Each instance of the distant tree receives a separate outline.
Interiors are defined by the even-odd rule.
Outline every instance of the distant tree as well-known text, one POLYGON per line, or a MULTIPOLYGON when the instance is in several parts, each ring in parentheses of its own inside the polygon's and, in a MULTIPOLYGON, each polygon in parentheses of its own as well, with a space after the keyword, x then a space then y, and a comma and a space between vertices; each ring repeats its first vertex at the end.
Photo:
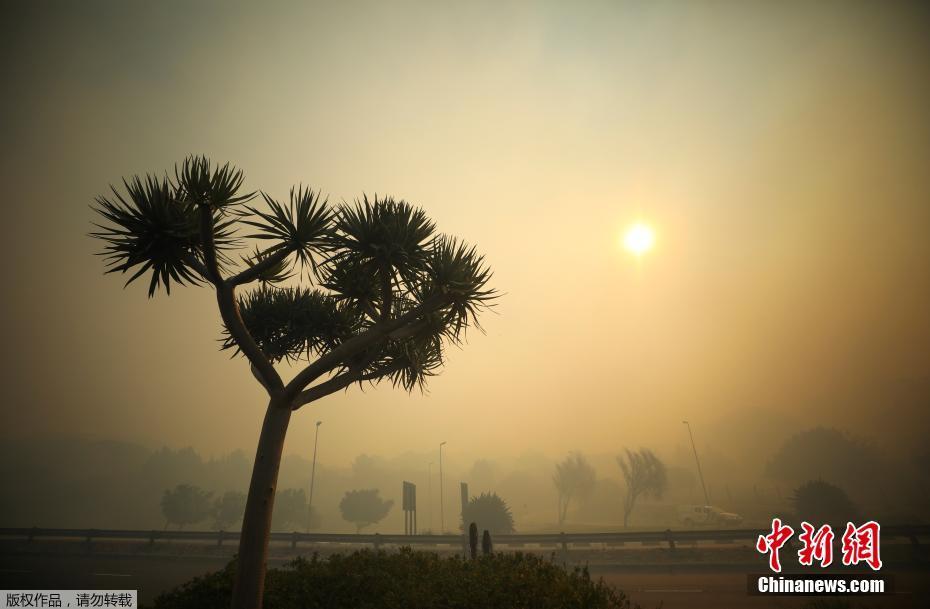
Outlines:
POLYGON ((856 522, 860 516, 857 508, 842 488, 820 479, 807 481, 797 488, 790 499, 796 513, 798 521, 804 520, 818 527, 824 524, 831 524, 834 528, 842 531, 847 521, 856 522))
POLYGON ((210 499, 212 494, 192 485, 180 484, 173 489, 165 490, 161 502, 162 512, 166 520, 166 529, 170 523, 177 524, 181 530, 186 525, 202 521, 208 517, 211 511, 210 499))
POLYGON ((556 471, 552 479, 558 492, 559 507, 558 512, 558 521, 560 525, 564 523, 571 500, 575 497, 584 497, 590 494, 594 489, 596 480, 595 470, 580 452, 572 452, 561 462, 556 465, 556 471))
POLYGON ((778 480, 794 483, 819 478, 830 480, 846 486, 881 480, 887 472, 888 465, 873 445, 833 428, 816 427, 799 433, 787 439, 766 465, 765 474, 778 480))
POLYGON ((389 512, 394 502, 390 500, 382 500, 379 495, 379 489, 349 490, 340 502, 339 509, 344 519, 356 525, 358 532, 370 525, 381 521, 389 512))
POLYGON ((213 507, 213 516, 215 528, 219 530, 226 530, 232 527, 241 521, 245 510, 246 496, 244 493, 236 491, 228 491, 215 500, 213 507))
POLYGON ((493 535, 514 533, 515 528, 513 516, 510 509, 504 500, 495 493, 483 493, 478 496, 472 497, 466 505, 462 515, 465 529, 472 523, 476 523, 479 531, 488 530, 493 535))
POLYGON ((292 413, 307 404, 351 387, 386 380, 409 391, 420 388, 443 367, 447 345, 459 343, 497 294, 487 286, 492 274, 477 251, 457 239, 436 233, 435 224, 419 207, 391 198, 368 197, 333 208, 312 189, 296 186, 284 204, 267 195, 243 191, 244 172, 229 164, 217 166, 205 157, 189 156, 172 172, 134 176, 96 200, 97 227, 91 235, 104 243, 100 253, 109 271, 128 275, 127 284, 145 275, 150 297, 162 289, 169 294, 171 285, 207 285, 214 291, 224 330, 223 347, 247 359, 251 373, 267 393, 257 454, 253 467, 240 539, 233 609, 260 609, 262 601, 274 497, 286 435, 292 413), (306 365, 286 381, 276 365, 303 360, 306 365), (305 285, 275 286, 296 275, 305 285))
POLYGON ((143 466, 142 474, 147 481, 159 488, 172 487, 180 481, 191 482, 204 482, 203 462, 199 454, 190 447, 175 450, 167 447, 163 447, 150 455, 143 466))
POLYGON ((211 458, 203 462, 203 480, 213 488, 236 489, 244 488, 248 483, 251 466, 249 458, 243 450, 238 449, 226 455, 211 458))
POLYGON ((624 501, 624 527, 628 526, 630 516, 640 495, 650 495, 660 499, 667 485, 667 476, 665 466, 651 450, 642 447, 638 452, 625 449, 625 456, 618 456, 616 460, 622 471, 627 486, 624 501))
POLYGON ((273 518, 273 528, 277 530, 283 530, 290 531, 301 530, 307 525, 307 499, 304 489, 280 489, 276 494, 273 518))

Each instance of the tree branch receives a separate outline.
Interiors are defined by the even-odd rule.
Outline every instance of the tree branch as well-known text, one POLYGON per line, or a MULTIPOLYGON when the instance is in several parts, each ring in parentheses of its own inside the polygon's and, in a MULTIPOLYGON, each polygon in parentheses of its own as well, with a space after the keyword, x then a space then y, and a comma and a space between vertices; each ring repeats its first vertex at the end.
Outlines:
POLYGON ((387 321, 390 317, 393 302, 393 283, 391 275, 391 266, 384 264, 381 269, 382 310, 381 310, 380 321, 387 321))
POLYGON ((365 350, 386 338, 393 332, 400 330, 412 322, 417 321, 419 317, 441 308, 449 303, 449 296, 438 294, 428 299, 410 311, 394 319, 376 324, 363 333, 348 340, 306 367, 291 380, 285 388, 286 397, 292 400, 313 381, 342 363, 347 359, 365 350))
POLYGON ((404 340, 420 332, 429 326, 429 322, 422 320, 407 325, 389 333, 388 337, 395 340, 404 340))
POLYGON ((242 320, 235 294, 235 285, 223 280, 219 270, 213 233, 214 229, 213 213, 209 205, 200 205, 200 225, 206 270, 210 273, 208 277, 216 287, 217 302, 224 324, 242 352, 250 362, 261 379, 262 384, 270 395, 283 390, 283 382, 268 358, 254 340, 242 320))
POLYGON ((294 251, 292 246, 287 245, 283 245, 276 252, 253 265, 227 280, 232 285, 237 286, 251 282, 259 278, 261 274, 283 261, 294 251))
POLYGON ((370 381, 382 378, 404 367, 398 362, 383 369, 365 374, 358 372, 347 372, 336 376, 324 382, 309 388, 299 393, 293 403, 292 409, 296 410, 304 405, 336 392, 347 387, 356 382, 370 381))
POLYGON ((211 275, 207 268, 196 256, 191 253, 185 254, 185 262, 192 268, 200 274, 205 281, 212 283, 211 275))
POLYGON ((219 268, 215 243, 213 212, 209 205, 199 205, 200 217, 200 229, 202 246, 204 257, 204 261, 207 272, 207 279, 214 283, 218 287, 224 282, 221 274, 219 268))

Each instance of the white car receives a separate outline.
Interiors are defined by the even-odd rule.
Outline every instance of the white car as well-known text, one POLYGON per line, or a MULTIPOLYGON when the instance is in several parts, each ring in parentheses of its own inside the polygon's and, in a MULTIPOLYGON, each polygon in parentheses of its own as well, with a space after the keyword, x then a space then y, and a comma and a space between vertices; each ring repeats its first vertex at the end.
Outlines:
POLYGON ((688 527, 700 525, 713 525, 726 527, 739 525, 743 520, 742 516, 737 514, 724 511, 717 507, 705 505, 683 505, 678 507, 678 518, 681 523, 688 527))

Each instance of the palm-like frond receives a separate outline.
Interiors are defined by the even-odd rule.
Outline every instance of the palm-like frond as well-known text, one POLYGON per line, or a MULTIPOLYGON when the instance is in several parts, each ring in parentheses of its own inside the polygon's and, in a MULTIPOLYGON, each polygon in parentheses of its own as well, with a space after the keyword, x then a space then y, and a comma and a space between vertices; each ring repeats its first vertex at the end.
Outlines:
POLYGON ((441 293, 451 298, 451 303, 446 310, 446 324, 443 332, 446 337, 455 342, 459 340, 469 326, 473 325, 480 328, 477 318, 479 312, 494 305, 490 303, 499 296, 496 290, 486 287, 492 275, 475 248, 443 235, 433 240, 422 281, 417 290, 419 298, 423 300, 434 294, 441 293))
POLYGON ((422 391, 428 378, 436 375, 444 362, 444 348, 441 335, 434 332, 427 326, 421 331, 406 339, 389 341, 380 349, 378 359, 370 364, 366 372, 368 377, 389 378, 393 386, 400 386, 409 391, 418 388, 422 391))
POLYGON ((221 167, 213 168, 210 160, 204 156, 188 156, 179 167, 175 166, 176 184, 183 198, 196 205, 209 205, 212 209, 221 211, 228 207, 243 203, 253 198, 255 193, 237 194, 244 181, 244 172, 227 163, 221 167))
MULTIPOLYGON (((101 253, 110 272, 131 273, 126 285, 150 272, 149 297, 162 285, 170 293, 171 282, 195 284, 223 279, 212 276, 202 235, 204 212, 212 214, 214 252, 221 267, 232 263, 226 251, 241 245, 234 229, 240 221, 254 230, 247 237, 272 242, 240 257, 247 268, 219 287, 241 286, 257 279, 260 287, 239 295, 237 305, 246 330, 272 362, 326 355, 347 341, 377 327, 366 349, 349 355, 327 372, 365 382, 386 379, 409 390, 420 387, 443 366, 446 341, 457 343, 481 311, 491 306, 498 293, 487 286, 492 274, 474 248, 444 236, 435 236, 435 225, 422 210, 398 199, 363 196, 361 200, 332 212, 318 192, 298 186, 291 189, 289 203, 282 204, 262 192, 267 207, 262 209, 246 204, 255 193, 240 194, 244 173, 228 164, 215 168, 206 157, 189 157, 175 167, 174 178, 147 176, 124 180, 124 190, 111 189, 114 195, 98 197, 93 208, 103 219, 91 235, 105 242, 101 253), (296 263, 312 266, 321 289, 274 287, 292 277, 296 263)), ((241 347, 226 329, 221 348, 239 351, 241 347)), ((249 353, 254 365, 262 354, 249 353)))
POLYGON ((424 340, 409 340, 399 343, 396 348, 396 352, 392 357, 392 363, 402 364, 400 368, 392 372, 389 377, 394 386, 401 386, 409 392, 418 387, 422 392, 429 377, 435 376, 444 363, 444 354, 442 341, 435 337, 430 337, 424 340))
POLYGON ((367 271, 365 267, 356 261, 344 259, 338 262, 330 261, 321 266, 320 273, 321 277, 320 286, 332 292, 335 297, 345 301, 360 311, 367 313, 373 320, 376 316, 375 305, 379 302, 381 295, 377 276, 367 271))
POLYGON ((260 193, 271 211, 263 211, 251 206, 246 206, 247 212, 242 214, 242 222, 258 229, 258 232, 247 235, 247 237, 268 240, 277 240, 282 246, 287 247, 296 253, 301 265, 310 264, 315 269, 317 265, 312 254, 323 252, 331 229, 332 214, 325 199, 321 200, 319 190, 315 194, 312 190, 299 187, 291 189, 289 205, 285 206, 264 193, 260 193))
MULTIPOLYGON (((356 313, 333 297, 316 289, 296 288, 271 288, 264 285, 239 297, 239 308, 244 324, 263 352, 273 361, 285 359, 309 358, 312 353, 326 353, 357 332, 361 319, 356 313)), ((235 341, 226 331, 223 340, 223 349, 239 349, 235 341)))
POLYGON ((343 205, 336 214, 335 231, 330 240, 331 261, 337 264, 348 264, 373 275, 388 274, 393 283, 395 272, 405 282, 412 282, 417 274, 423 270, 427 256, 429 243, 436 227, 422 209, 416 208, 404 201, 396 201, 392 198, 369 198, 364 194, 362 201, 356 201, 354 205, 343 205))
MULTIPOLYGON (((101 224, 94 223, 100 230, 92 232, 91 236, 101 239, 106 244, 101 252, 109 272, 134 272, 127 281, 127 285, 151 270, 148 295, 152 296, 161 284, 170 295, 170 282, 198 284, 203 280, 190 263, 201 256, 201 242, 197 207, 178 195, 178 189, 167 179, 147 175, 143 178, 136 176, 124 181, 125 195, 112 186, 112 197, 100 196, 92 207, 105 221, 101 224)), ((218 249, 235 245, 230 221, 223 221, 218 218, 215 224, 215 239, 218 249)))

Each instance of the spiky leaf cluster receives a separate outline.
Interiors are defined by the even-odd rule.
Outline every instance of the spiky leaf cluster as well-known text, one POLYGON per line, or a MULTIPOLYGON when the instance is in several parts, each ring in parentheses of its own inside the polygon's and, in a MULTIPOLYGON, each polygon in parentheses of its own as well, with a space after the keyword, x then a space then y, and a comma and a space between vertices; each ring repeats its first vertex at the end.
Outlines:
MULTIPOLYGON (((94 209, 105 219, 92 236, 102 239, 109 272, 133 272, 127 284, 150 271, 149 296, 161 285, 212 282, 225 289, 258 280, 258 288, 238 293, 237 306, 244 325, 264 354, 273 362, 324 356, 342 343, 394 318, 411 317, 408 323, 373 346, 340 362, 331 372, 353 372, 361 382, 386 379, 409 390, 420 386, 440 369, 444 361, 444 344, 460 342, 468 326, 477 325, 478 312, 490 306, 497 293, 487 287, 491 274, 475 248, 435 232, 435 226, 423 210, 401 200, 376 196, 331 208, 319 192, 302 186, 292 189, 286 205, 262 192, 263 206, 247 204, 255 193, 241 193, 243 172, 227 164, 215 168, 206 157, 190 157, 175 169, 174 177, 136 177, 124 182, 125 193, 113 189, 114 198, 100 197, 94 209), (235 229, 245 227, 244 238, 259 241, 250 253, 236 256, 245 268, 239 273, 227 251, 242 246, 235 229), (279 287, 292 278, 297 264, 313 269, 303 278, 317 287, 279 287), (210 270, 203 236, 212 237, 220 267, 219 276, 210 270)), ((222 348, 240 350, 237 342, 227 331, 222 341, 222 348)))
MULTIPOLYGON (((386 306, 392 319, 412 311, 435 296, 444 299, 441 308, 420 315, 413 327, 346 362, 342 369, 351 370, 366 380, 386 379, 408 390, 420 387, 444 365, 444 342, 458 343, 469 326, 477 325, 477 316, 497 295, 487 284, 492 275, 474 248, 444 236, 433 236, 434 229, 421 210, 391 199, 365 199, 360 203, 340 207, 333 215, 326 242, 327 258, 317 268, 320 289, 326 290, 326 300, 316 300, 312 310, 326 310, 331 314, 303 315, 299 323, 290 311, 292 307, 308 307, 307 303, 290 302, 298 293, 277 294, 274 290, 258 289, 239 302, 245 323, 269 357, 290 359, 324 354, 338 343, 307 339, 321 334, 339 339, 357 335, 383 321, 386 306), (340 322, 338 332, 313 325, 340 322)), ((312 292, 322 299, 324 292, 312 292)))
POLYGON ((438 292, 449 296, 451 303, 447 311, 445 335, 452 340, 456 340, 471 325, 478 325, 477 313, 497 297, 495 290, 486 287, 492 274, 474 247, 469 247, 453 238, 442 236, 434 240, 427 260, 422 299, 438 292))
POLYGON ((423 388, 428 378, 436 375, 444 362, 444 349, 440 334, 423 331, 404 340, 390 340, 380 349, 378 361, 368 366, 368 370, 389 379, 394 386, 400 386, 409 391, 415 388, 423 388))
POLYGON ((244 180, 244 172, 227 163, 221 167, 214 168, 210 160, 204 156, 196 157, 190 156, 179 166, 175 167, 175 183, 180 197, 187 201, 196 205, 207 205, 216 211, 245 202, 252 198, 255 193, 238 194, 244 180))
POLYGON ((321 275, 327 286, 342 297, 353 300, 370 314, 385 317, 393 310, 393 301, 399 293, 401 297, 421 284, 435 229, 434 224, 421 209, 389 197, 383 198, 363 196, 361 201, 342 205, 335 215, 333 230, 328 241, 329 255, 326 266, 321 275))
POLYGON ((331 261, 322 267, 320 285, 329 290, 339 298, 354 307, 364 312, 373 319, 379 316, 375 308, 380 301, 381 295, 376 275, 369 274, 364 265, 354 260, 344 259, 340 261, 331 261))
POLYGON ((353 205, 343 205, 336 217, 335 230, 330 240, 330 246, 333 251, 332 260, 338 264, 349 263, 365 270, 374 275, 385 269, 391 270, 404 279, 413 282, 415 274, 422 270, 428 253, 428 246, 436 227, 421 208, 416 208, 404 201, 397 201, 389 197, 380 199, 363 196, 362 201, 358 201, 353 205))
POLYGON ((322 251, 331 229, 331 212, 326 205, 326 200, 321 200, 319 191, 315 192, 301 187, 291 188, 289 203, 286 207, 263 192, 262 197, 270 210, 264 211, 252 206, 246 206, 242 222, 257 229, 246 237, 264 240, 274 240, 278 242, 278 247, 286 247, 293 251, 302 265, 309 264, 315 266, 313 254, 322 251))
POLYGON ((464 507, 462 514, 463 522, 466 526, 475 523, 479 531, 488 530, 491 535, 512 534, 515 529, 514 519, 511 510, 505 501, 495 493, 483 493, 478 496, 472 497, 464 507))
MULTIPOLYGON (((264 285, 240 296, 238 306, 244 323, 260 348, 273 361, 300 359, 307 359, 313 354, 325 353, 353 335, 359 327, 359 320, 356 312, 347 307, 332 296, 317 289, 298 287, 276 288, 264 285)), ((227 332, 222 343, 224 349, 238 349, 236 342, 227 332)))
MULTIPOLYGON (((198 208, 185 194, 185 187, 173 182, 169 179, 148 175, 123 181, 124 193, 111 186, 112 197, 98 196, 94 210, 105 220, 91 236, 101 239, 105 244, 101 253, 109 272, 133 273, 127 281, 127 285, 150 271, 148 295, 152 297, 161 284, 169 294, 171 282, 197 284, 203 279, 195 264, 203 257, 198 208)), ((217 210, 214 220, 214 241, 220 252, 236 245, 231 220, 222 218, 217 210)))

